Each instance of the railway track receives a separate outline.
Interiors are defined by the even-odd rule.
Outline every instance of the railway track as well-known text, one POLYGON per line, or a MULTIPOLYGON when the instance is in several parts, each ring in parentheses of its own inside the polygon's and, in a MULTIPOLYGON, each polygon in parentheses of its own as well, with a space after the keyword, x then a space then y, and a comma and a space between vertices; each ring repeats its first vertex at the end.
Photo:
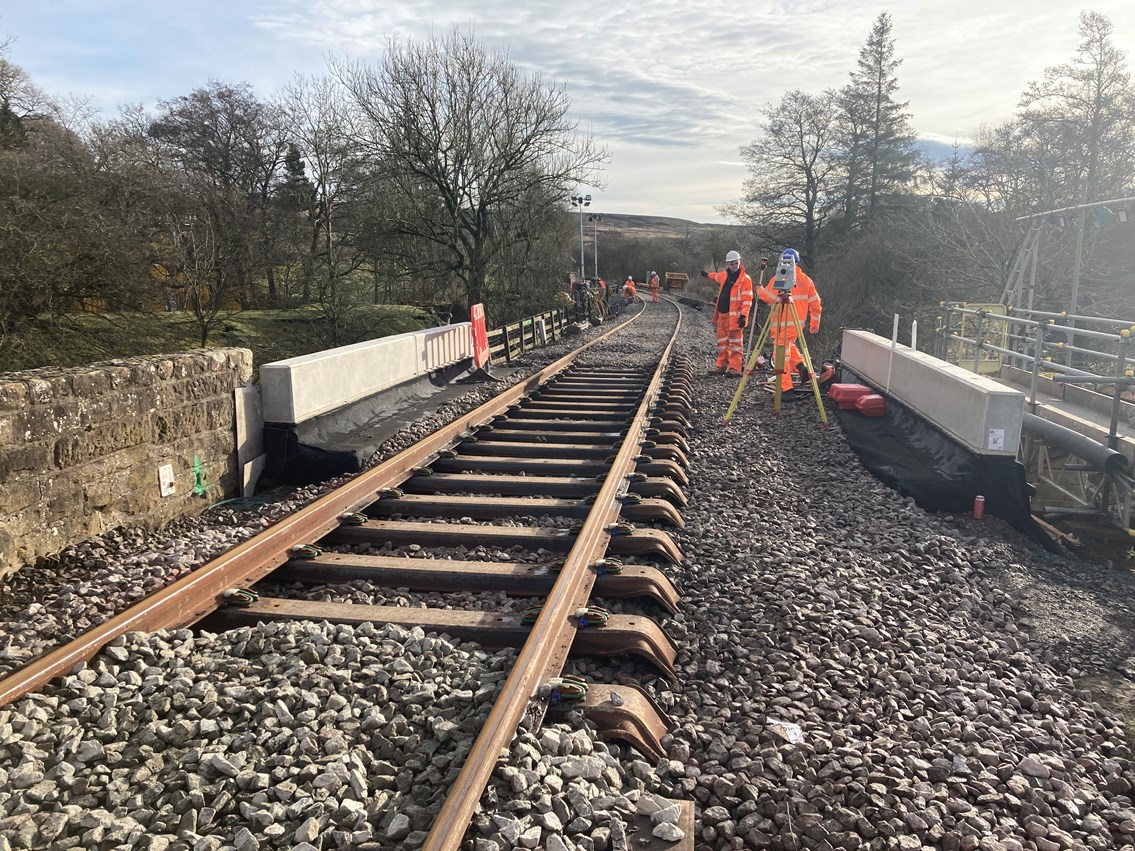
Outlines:
MULTIPOLYGON (((624 740, 654 761, 666 756, 662 743, 669 721, 643 690, 626 684, 585 682, 563 674, 569 655, 632 656, 673 679, 676 647, 656 621, 643 612, 620 614, 592 605, 591 597, 637 599, 666 614, 678 611, 678 591, 658 564, 681 564, 682 552, 666 530, 633 524, 681 527, 691 392, 689 366, 670 357, 678 322, 653 368, 579 365, 590 345, 558 361, 167 588, 0 682, 0 707, 34 690, 128 633, 191 626, 208 631, 238 629, 267 621, 329 621, 342 624, 391 624, 445 634, 489 648, 518 647, 518 657, 423 847, 458 848, 503 748, 507 748, 519 726, 537 728, 547 709, 582 709, 608 737, 624 740), (422 592, 479 592, 531 599, 524 609, 479 611, 442 606, 416 607, 322 602, 259 594, 258 588, 355 582, 422 592), (513 555, 513 560, 454 559, 451 553, 479 547, 513 555)), ((679 807, 679 819, 690 837, 693 813, 688 803, 679 807)))

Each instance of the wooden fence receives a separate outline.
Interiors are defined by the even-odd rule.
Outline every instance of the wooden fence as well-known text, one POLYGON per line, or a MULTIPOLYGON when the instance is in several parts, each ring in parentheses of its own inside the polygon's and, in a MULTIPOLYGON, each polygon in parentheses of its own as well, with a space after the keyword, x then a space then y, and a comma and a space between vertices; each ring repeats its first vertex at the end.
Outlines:
POLYGON ((547 345, 559 340, 570 321, 568 308, 557 308, 490 331, 488 335, 490 362, 495 365, 510 363, 514 358, 527 351, 547 345), (538 324, 542 321, 544 325, 544 340, 539 339, 538 324))

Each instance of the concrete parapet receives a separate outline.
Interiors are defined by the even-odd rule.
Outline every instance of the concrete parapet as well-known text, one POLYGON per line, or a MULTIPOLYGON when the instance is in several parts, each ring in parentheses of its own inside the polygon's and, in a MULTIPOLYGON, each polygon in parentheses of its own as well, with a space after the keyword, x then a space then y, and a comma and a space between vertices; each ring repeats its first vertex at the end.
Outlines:
POLYGON ((156 527, 178 517, 199 512, 213 502, 238 492, 234 391, 251 379, 253 357, 248 349, 223 349, 123 360, 71 369, 45 369, 0 376, 0 576, 93 534, 122 525, 156 527), (168 467, 164 497, 158 474, 161 467, 168 467))
POLYGON ((332 411, 406 381, 471 358, 473 354, 471 324, 466 322, 427 330, 396 335, 266 364, 260 367, 260 382, 262 389, 263 418, 266 422, 298 424, 318 415, 332 411))
POLYGON ((973 451, 982 455, 1015 457, 1018 451, 1024 410, 1024 394, 995 381, 900 344, 893 348, 889 340, 866 331, 848 330, 844 332, 841 354, 842 363, 876 387, 913 410, 973 451))

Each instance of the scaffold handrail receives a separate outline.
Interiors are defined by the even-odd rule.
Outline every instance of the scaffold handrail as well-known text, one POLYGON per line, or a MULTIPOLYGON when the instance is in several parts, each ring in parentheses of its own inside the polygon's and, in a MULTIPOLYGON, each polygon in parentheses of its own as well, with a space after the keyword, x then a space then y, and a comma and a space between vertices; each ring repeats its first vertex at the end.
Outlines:
POLYGON ((1023 222, 1052 215, 1056 215, 1102 207, 1112 204, 1122 204, 1135 203, 1135 196, 1099 201, 1033 213, 1014 218, 1014 222, 1023 222))

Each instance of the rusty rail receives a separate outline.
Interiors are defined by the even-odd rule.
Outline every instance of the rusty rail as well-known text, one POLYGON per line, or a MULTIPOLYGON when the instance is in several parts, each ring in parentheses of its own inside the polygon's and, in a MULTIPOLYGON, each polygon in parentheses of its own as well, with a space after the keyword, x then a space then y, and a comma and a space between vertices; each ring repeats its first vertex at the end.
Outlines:
POLYGON ((594 508, 565 560, 559 576, 488 717, 440 811, 422 848, 426 851, 454 851, 458 849, 503 748, 508 748, 519 724, 542 685, 561 672, 578 627, 570 620, 573 612, 587 603, 595 578, 589 566, 604 554, 610 538, 606 527, 618 517, 620 505, 617 499, 631 470, 650 419, 649 410, 661 387, 664 372, 682 321, 679 313, 675 328, 602 487, 596 499, 594 508))

